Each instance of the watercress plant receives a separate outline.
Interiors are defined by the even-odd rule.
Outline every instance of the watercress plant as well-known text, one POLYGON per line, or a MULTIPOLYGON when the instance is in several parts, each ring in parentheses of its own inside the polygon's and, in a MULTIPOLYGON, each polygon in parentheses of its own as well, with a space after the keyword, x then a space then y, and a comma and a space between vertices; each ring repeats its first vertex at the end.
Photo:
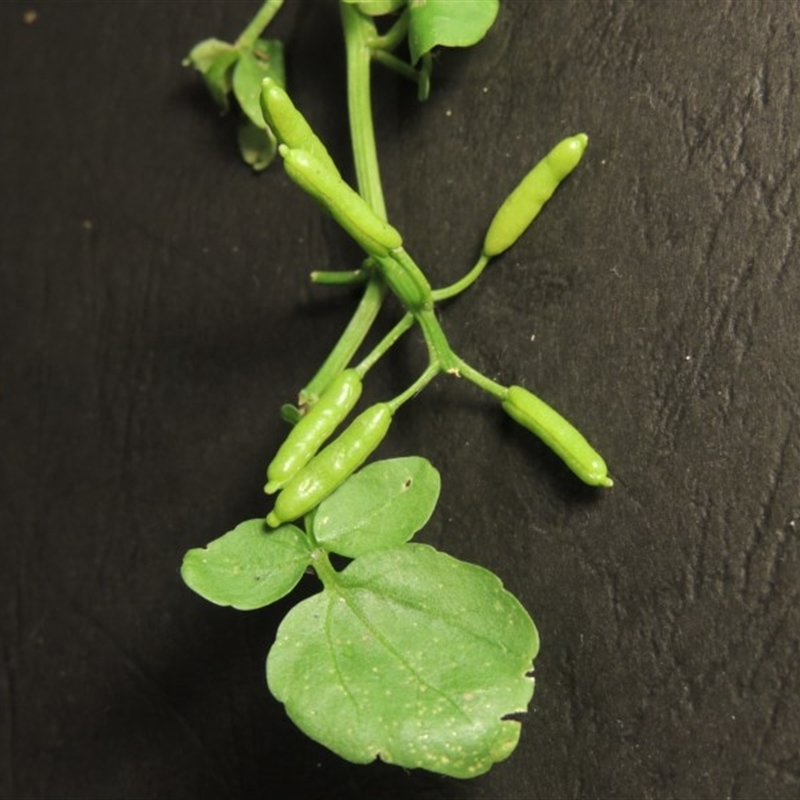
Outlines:
POLYGON ((357 764, 377 759, 463 778, 479 775, 512 752, 520 736, 519 714, 525 711, 533 693, 532 667, 539 645, 537 630, 525 610, 490 572, 410 541, 431 516, 439 494, 439 474, 425 458, 413 457, 375 462, 359 470, 388 434, 393 416, 409 400, 440 374, 466 379, 488 393, 509 416, 541 438, 581 480, 593 486, 611 486, 605 463, 582 435, 556 411, 523 387, 506 387, 479 372, 453 350, 435 312, 436 303, 455 297, 475 283, 489 262, 514 244, 583 155, 589 139, 582 132, 564 139, 524 177, 490 222, 478 262, 450 286, 433 289, 422 269, 404 247, 402 234, 387 221, 375 144, 370 95, 371 64, 382 64, 416 83, 420 100, 429 95, 434 47, 475 45, 487 32, 497 16, 500 0, 339 0, 347 60, 348 104, 357 190, 352 188, 286 90, 281 44, 260 36, 284 0, 268 0, 233 44, 212 38, 197 45, 185 61, 200 72, 214 100, 225 112, 233 99, 240 112, 239 147, 245 162, 261 171, 279 154, 288 175, 339 223, 364 251, 365 259, 358 268, 313 273, 313 281, 334 285, 364 284, 364 293, 352 319, 322 365, 280 415, 294 427, 268 466, 265 491, 276 498, 266 518, 246 521, 205 548, 188 551, 180 573, 188 586, 211 602, 245 610, 263 607, 289 594, 307 570, 315 571, 323 590, 293 608, 281 624, 267 659, 267 686, 303 732, 357 764), (406 390, 354 414, 367 372, 415 325, 425 340, 429 361, 406 390), (404 309, 398 321, 360 361, 353 361, 389 292, 404 309), (353 559, 343 569, 334 568, 330 555, 353 559))
POLYGON ((267 683, 295 723, 307 734, 349 760, 364 764, 377 758, 406 767, 421 767, 460 778, 481 774, 513 750, 519 737, 520 723, 506 717, 525 710, 533 692, 533 679, 527 675, 538 649, 537 630, 520 604, 491 572, 448 556, 424 545, 407 543, 431 516, 439 494, 439 474, 426 459, 411 457, 374 462, 352 477, 305 519, 305 530, 287 523, 267 533, 262 519, 249 520, 202 549, 187 552, 181 571, 186 584, 211 602, 246 610, 266 606, 289 593, 310 566, 322 581, 322 591, 296 605, 282 621, 267 660, 267 683), (330 553, 354 559, 342 571, 332 568, 330 553))

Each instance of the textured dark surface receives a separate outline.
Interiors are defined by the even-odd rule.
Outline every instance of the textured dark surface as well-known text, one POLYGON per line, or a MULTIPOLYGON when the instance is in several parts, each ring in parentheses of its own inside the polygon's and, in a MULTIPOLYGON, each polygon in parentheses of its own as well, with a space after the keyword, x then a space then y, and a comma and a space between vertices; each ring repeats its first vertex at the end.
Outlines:
MULTIPOLYGON (((519 245, 493 265, 478 287, 445 310, 442 321, 459 353, 492 376, 532 387, 575 421, 606 456, 617 485, 608 493, 585 490, 546 452, 467 385, 439 381, 402 412, 381 454, 425 454, 443 471, 443 501, 422 539, 496 571, 532 613, 543 637, 536 691, 516 754, 472 783, 342 762, 298 733, 263 686, 263 659, 286 606, 245 614, 209 606, 182 586, 177 571, 183 552, 264 511, 262 469, 284 431, 275 412, 304 383, 350 314, 349 292, 308 287, 308 269, 351 266, 358 252, 276 169, 256 178, 237 162, 232 131, 179 60, 196 40, 211 35, 233 38, 258 4, 222 2, 29 2, 0 3, 0 515, 0 795, 4 798, 444 798, 458 800, 601 797, 791 798, 800 795, 800 505, 798 175, 800 159, 800 6, 787 2, 507 2, 484 44, 437 59, 431 101, 419 107, 405 83, 383 74, 375 81, 379 147, 391 216, 436 284, 454 278, 470 265, 492 211, 529 165, 564 135, 583 128, 592 138, 584 163, 519 245)), ((335 6, 322 0, 294 0, 276 20, 275 33, 287 42, 292 93, 340 159, 348 164, 342 52, 335 6)), ((420 366, 411 342, 369 384, 374 397, 397 392, 420 366)))

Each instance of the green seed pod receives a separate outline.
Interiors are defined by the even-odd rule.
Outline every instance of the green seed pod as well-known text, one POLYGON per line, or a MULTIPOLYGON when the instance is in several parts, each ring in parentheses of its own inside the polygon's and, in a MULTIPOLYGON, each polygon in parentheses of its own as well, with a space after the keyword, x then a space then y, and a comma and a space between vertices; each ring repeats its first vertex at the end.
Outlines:
POLYGON ((502 404, 503 410, 514 420, 535 434, 562 459, 565 463, 581 480, 590 485, 609 487, 613 485, 613 481, 608 477, 606 463, 576 428, 553 409, 533 394, 521 387, 511 386, 502 404))
POLYGON ((388 431, 392 416, 391 406, 387 403, 379 403, 363 411, 336 439, 313 458, 286 486, 277 497, 274 508, 267 517, 267 524, 273 527, 298 519, 313 509, 343 483, 369 456, 378 446, 388 431))
POLYGON ((337 221, 367 253, 375 257, 383 257, 402 245, 402 239, 398 231, 374 212, 361 196, 335 173, 331 171, 312 155, 303 150, 290 148, 281 144, 279 151, 284 160, 285 169, 290 178, 325 207, 337 221))
POLYGON ((408 311, 413 312, 432 307, 432 297, 431 288, 424 274, 408 255, 402 247, 392 251, 388 256, 375 259, 379 269, 390 289, 400 300, 408 311))
POLYGON ((260 103, 264 118, 280 142, 291 148, 304 150, 309 153, 332 172, 340 176, 338 169, 325 146, 310 126, 306 119, 296 107, 287 93, 272 78, 265 78, 262 83, 260 103))
POLYGON ((483 252, 488 257, 497 256, 513 245, 529 226, 555 191, 558 186, 578 164, 588 144, 588 137, 581 133, 565 139, 558 144, 533 168, 507 198, 496 213, 489 227, 484 241, 483 252))
POLYGON ((268 467, 265 493, 271 494, 278 490, 301 470, 312 458, 354 407, 361 394, 362 388, 361 379, 355 369, 348 369, 336 376, 310 410, 301 418, 290 432, 268 467))

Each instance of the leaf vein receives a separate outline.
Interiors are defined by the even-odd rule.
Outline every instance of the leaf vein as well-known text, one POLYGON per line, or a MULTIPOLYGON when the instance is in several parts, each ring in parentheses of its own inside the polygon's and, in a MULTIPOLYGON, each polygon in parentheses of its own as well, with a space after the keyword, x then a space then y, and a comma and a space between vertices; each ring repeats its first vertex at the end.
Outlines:
POLYGON ((415 668, 393 644, 390 640, 371 624, 366 614, 356 607, 345 597, 345 603, 352 614, 383 647, 413 676, 416 681, 434 692, 455 708, 457 712, 461 715, 470 723, 474 721, 472 717, 464 711, 461 705, 442 689, 425 680, 415 668))

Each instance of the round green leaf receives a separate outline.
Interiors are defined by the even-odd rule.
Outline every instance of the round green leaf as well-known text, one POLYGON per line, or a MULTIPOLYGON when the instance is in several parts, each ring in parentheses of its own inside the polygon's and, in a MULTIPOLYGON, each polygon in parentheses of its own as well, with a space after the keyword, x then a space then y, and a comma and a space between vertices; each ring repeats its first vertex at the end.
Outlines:
POLYGON ((464 47, 474 45, 484 37, 493 23, 499 10, 499 0, 409 0, 409 46, 413 63, 417 62, 421 56, 439 45, 464 47))
POLYGON ((367 763, 377 758, 409 768, 419 767, 460 778, 475 777, 509 755, 517 744, 521 724, 507 716, 525 711, 533 692, 533 679, 528 675, 539 644, 535 625, 517 600, 505 590, 497 577, 483 568, 462 562, 424 545, 409 544, 390 550, 372 553, 354 560, 324 591, 298 604, 283 621, 267 660, 267 681, 272 694, 285 705, 288 715, 306 734, 352 762, 367 763))
POLYGON ((283 51, 282 43, 277 40, 264 40, 258 39, 252 48, 242 52, 234 70, 232 82, 234 94, 242 110, 254 125, 262 129, 267 127, 260 105, 261 87, 262 81, 267 77, 271 78, 283 88, 285 81, 283 51))
POLYGON ((267 527, 263 519, 253 519, 239 524, 236 528, 202 548, 189 549, 183 560, 181 575, 187 586, 212 603, 242 610, 261 608, 283 597, 294 588, 309 565, 311 556, 306 535, 294 525, 285 525, 273 531, 267 527))
POLYGON ((428 460, 418 457, 405 457, 374 462, 355 474, 319 506, 313 522, 314 539, 328 551, 353 558, 368 552, 395 547, 408 541, 426 524, 435 507, 440 492, 440 475, 428 460))

